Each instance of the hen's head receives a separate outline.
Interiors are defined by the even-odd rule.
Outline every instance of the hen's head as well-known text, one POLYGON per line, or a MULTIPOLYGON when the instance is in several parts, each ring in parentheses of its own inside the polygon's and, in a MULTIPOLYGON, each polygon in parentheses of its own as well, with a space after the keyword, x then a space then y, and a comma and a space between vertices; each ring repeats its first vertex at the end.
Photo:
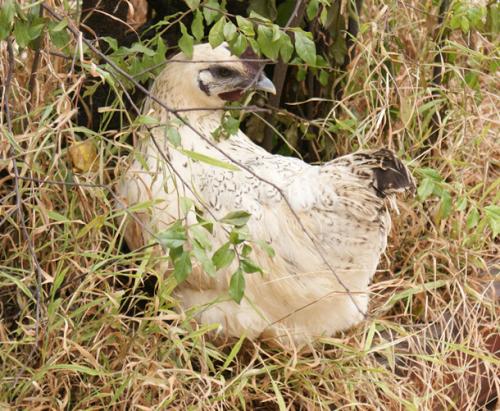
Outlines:
POLYGON ((165 96, 170 100, 174 97, 171 93, 178 94, 180 104, 195 107, 220 107, 227 101, 235 101, 240 99, 247 90, 261 90, 275 94, 275 88, 273 84, 264 74, 262 70, 262 63, 257 60, 257 56, 251 51, 247 51, 239 57, 231 54, 227 45, 224 43, 213 50, 209 44, 202 44, 194 46, 192 58, 188 58, 182 53, 174 56, 158 80, 161 85, 163 79, 168 83, 169 96, 165 96))

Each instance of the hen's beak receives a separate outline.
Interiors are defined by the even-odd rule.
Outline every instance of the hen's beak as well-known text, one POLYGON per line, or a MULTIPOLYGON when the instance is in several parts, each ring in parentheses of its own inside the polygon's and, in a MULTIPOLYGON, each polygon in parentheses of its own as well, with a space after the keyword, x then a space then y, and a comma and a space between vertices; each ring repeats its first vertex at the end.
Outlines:
POLYGON ((255 84, 253 88, 257 90, 268 92, 272 94, 276 94, 276 90, 274 85, 271 80, 262 73, 261 73, 259 78, 258 80, 255 84))

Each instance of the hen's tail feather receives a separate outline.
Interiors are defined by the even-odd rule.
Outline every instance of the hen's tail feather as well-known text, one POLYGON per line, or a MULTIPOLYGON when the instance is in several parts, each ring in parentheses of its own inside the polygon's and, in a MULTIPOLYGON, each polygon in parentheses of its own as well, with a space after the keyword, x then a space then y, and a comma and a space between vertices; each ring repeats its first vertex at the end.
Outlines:
POLYGON ((409 191, 413 193, 416 187, 414 178, 409 170, 399 158, 390 149, 381 149, 376 151, 364 152, 360 152, 353 155, 357 157, 371 169, 373 174, 373 187, 379 197, 384 198, 391 194, 398 192, 409 191))

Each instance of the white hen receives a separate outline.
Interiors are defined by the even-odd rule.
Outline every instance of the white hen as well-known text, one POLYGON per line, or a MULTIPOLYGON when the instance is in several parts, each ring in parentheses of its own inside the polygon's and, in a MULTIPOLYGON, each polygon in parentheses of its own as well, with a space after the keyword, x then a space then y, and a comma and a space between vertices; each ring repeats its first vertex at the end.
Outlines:
MULTIPOLYGON (((258 65, 232 56, 224 44, 215 49, 206 44, 195 46, 192 61, 180 54, 169 63, 153 84, 150 92, 168 107, 178 110, 189 124, 177 124, 182 146, 175 148, 166 136, 165 127, 155 127, 152 131, 155 140, 146 134, 137 147, 136 159, 123 177, 118 192, 128 205, 154 200, 154 204, 148 212, 136 213, 137 218, 128 222, 125 236, 130 247, 134 249, 148 243, 152 233, 160 233, 182 216, 178 197, 187 197, 212 211, 206 218, 219 218, 236 209, 251 212, 248 228, 251 239, 265 241, 276 251, 272 258, 257 245, 250 256, 265 272, 246 275, 245 298, 238 304, 228 298, 228 287, 236 262, 213 277, 209 276, 196 264, 189 278, 177 287, 176 295, 184 309, 199 305, 198 320, 202 323, 218 323, 220 334, 238 337, 244 333, 250 338, 269 338, 291 343, 302 343, 320 335, 330 335, 358 323, 367 309, 369 284, 385 248, 391 224, 386 202, 396 192, 414 188, 413 179, 405 166, 388 150, 360 152, 342 157, 321 166, 312 166, 297 159, 270 154, 255 144, 241 131, 225 140, 216 142, 212 134, 221 124, 224 101, 239 99, 245 89, 251 88, 274 92, 273 84, 258 71, 258 65), (224 153, 245 167, 236 172, 195 160, 181 150, 189 150, 229 163, 224 153), (158 143, 166 156, 159 153, 154 141, 158 143), (208 110, 185 110, 192 108, 208 110)), ((146 102, 144 113, 155 117, 164 125, 175 117, 151 99, 146 102)), ((227 241, 227 233, 216 225, 213 241, 214 250, 227 241)), ((187 223, 195 223, 194 212, 187 214, 187 223)))

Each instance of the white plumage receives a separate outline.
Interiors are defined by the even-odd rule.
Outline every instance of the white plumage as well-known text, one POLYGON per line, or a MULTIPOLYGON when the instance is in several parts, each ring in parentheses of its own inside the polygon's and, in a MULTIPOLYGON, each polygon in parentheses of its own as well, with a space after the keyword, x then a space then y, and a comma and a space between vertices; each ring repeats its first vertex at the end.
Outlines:
MULTIPOLYGON (((160 154, 152 139, 145 133, 137 148, 135 159, 122 179, 118 190, 125 203, 131 205, 153 200, 155 204, 149 211, 136 213, 137 220, 129 219, 125 236, 130 248, 137 248, 147 243, 152 235, 166 229, 177 219, 186 217, 188 225, 196 222, 194 212, 183 217, 179 203, 180 196, 193 199, 200 210, 209 209, 212 215, 205 211, 205 217, 220 219, 230 211, 245 210, 252 214, 247 226, 252 240, 266 241, 275 250, 275 257, 270 257, 259 245, 253 248, 251 258, 264 270, 264 274, 246 274, 245 297, 239 305, 227 297, 230 277, 237 267, 236 261, 213 277, 208 276, 195 263, 192 275, 175 290, 183 308, 199 306, 198 320, 202 323, 218 323, 220 335, 239 337, 243 332, 251 339, 278 339, 285 343, 302 343, 321 335, 329 335, 352 326, 362 319, 368 303, 368 287, 385 247, 391 224, 386 202, 395 192, 414 188, 413 179, 404 165, 388 150, 355 153, 319 166, 309 165, 298 159, 270 154, 255 144, 241 131, 225 140, 215 141, 212 134, 221 124, 223 110, 213 110, 223 106, 225 101, 238 99, 245 88, 257 88, 272 91, 272 83, 258 72, 256 66, 231 55, 225 45, 212 49, 207 44, 194 47, 193 62, 170 62, 151 87, 152 94, 183 116, 196 131, 177 121, 182 146, 175 148, 166 136, 164 127, 156 127, 151 130, 168 160, 160 154), (192 150, 230 164, 224 153, 251 171, 232 171, 193 160, 179 150, 192 150), (210 110, 183 111, 190 108, 205 108, 210 110), (349 295, 337 278, 351 291, 349 295), (252 173, 273 184, 269 184, 255 177, 252 173), (211 146, 199 134, 216 146, 211 146)), ((154 101, 147 100, 143 113, 155 117, 164 125, 175 118, 154 101)), ((216 223, 212 250, 227 242, 227 233, 216 223)), ((180 53, 173 60, 189 60, 180 53)))

